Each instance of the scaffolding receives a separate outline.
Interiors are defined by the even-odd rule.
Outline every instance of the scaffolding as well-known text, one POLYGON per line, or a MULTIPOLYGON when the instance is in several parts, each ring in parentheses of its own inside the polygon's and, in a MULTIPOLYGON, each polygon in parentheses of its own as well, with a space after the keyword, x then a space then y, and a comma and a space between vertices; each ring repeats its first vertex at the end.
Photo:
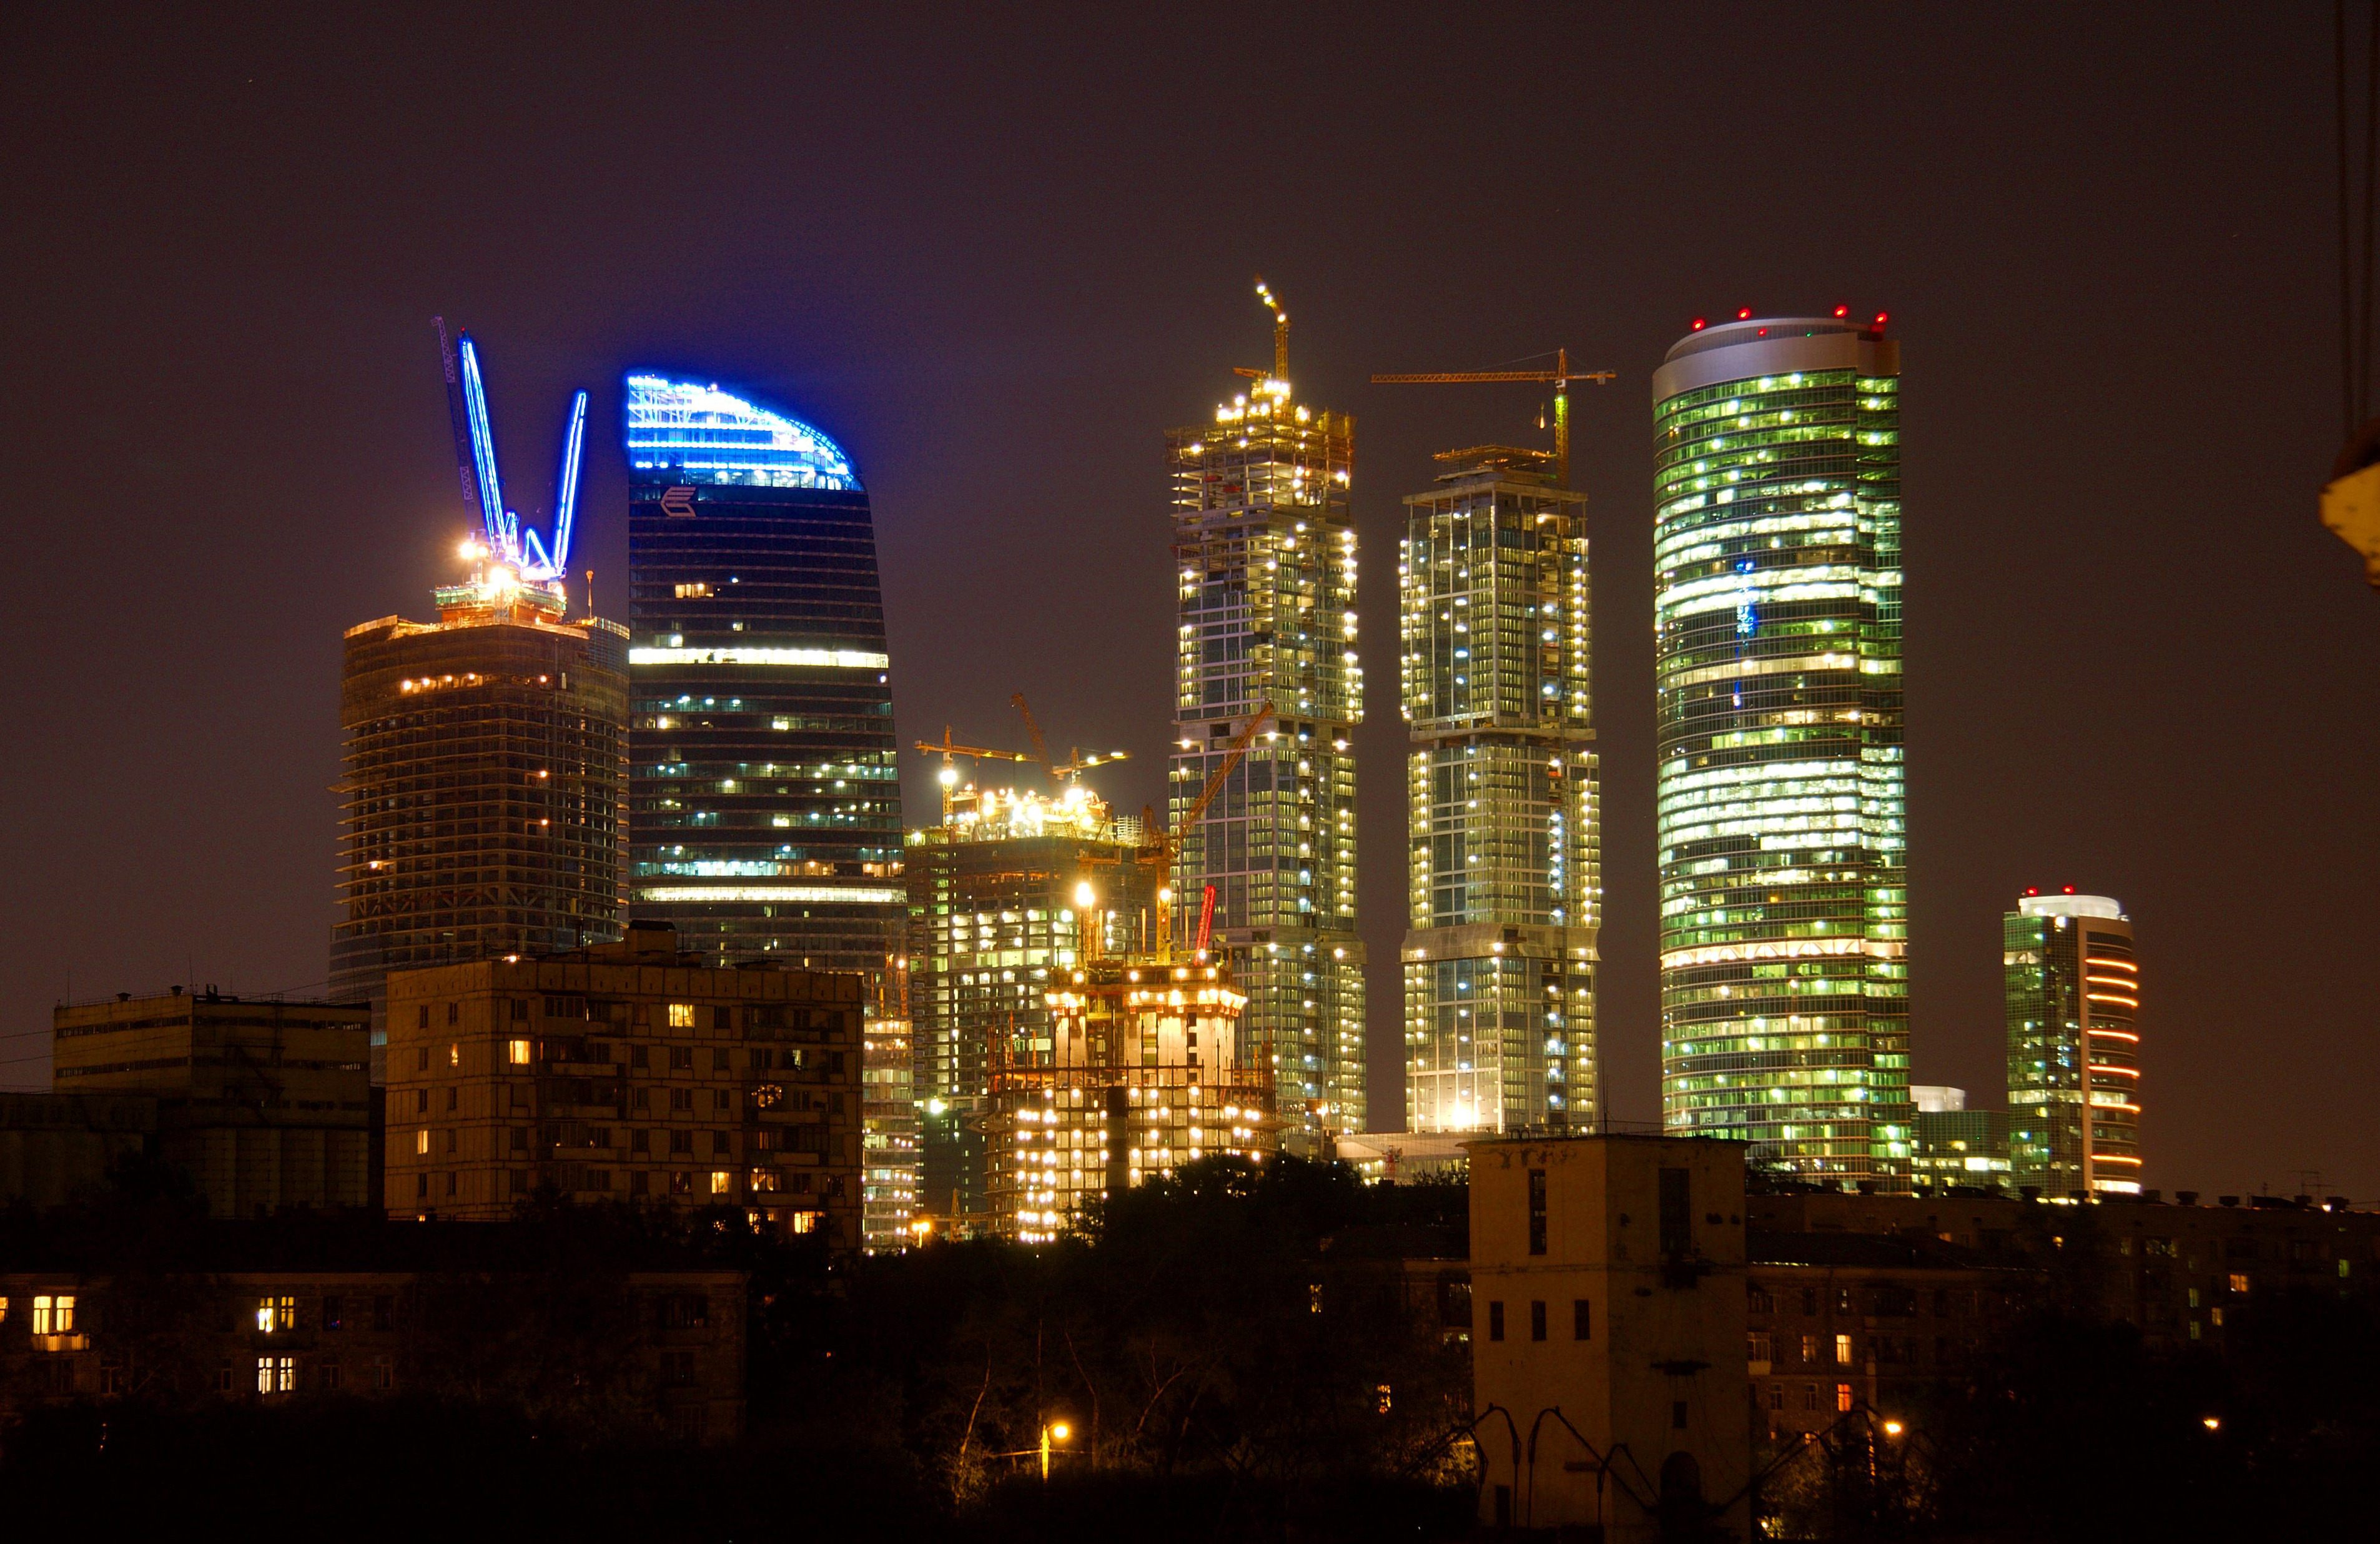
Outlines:
POLYGON ((1070 971, 1047 995, 1051 1034, 1047 1043, 1012 1035, 994 1045, 986 1121, 987 1185, 995 1232, 1021 1243, 1044 1243, 1080 1224, 1105 1198, 1203 1158, 1229 1154, 1257 1161, 1277 1149, 1281 1123, 1271 1115, 1272 1078, 1269 1066, 1242 1066, 1236 1040, 1245 1000, 1220 965, 1182 963, 1168 954, 1092 960, 1070 971))

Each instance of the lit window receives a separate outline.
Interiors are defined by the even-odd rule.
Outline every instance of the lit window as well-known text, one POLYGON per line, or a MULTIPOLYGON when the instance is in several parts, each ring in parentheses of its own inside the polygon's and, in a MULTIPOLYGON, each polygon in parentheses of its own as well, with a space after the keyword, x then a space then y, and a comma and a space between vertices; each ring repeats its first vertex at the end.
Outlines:
POLYGON ((508 1043, 508 1061, 515 1065, 528 1065, 532 1059, 531 1041, 526 1039, 513 1039, 508 1043))
POLYGON ((296 1386, 295 1357, 284 1356, 260 1357, 257 1362, 257 1392, 265 1393, 294 1392, 296 1386))
POLYGON ((449 1053, 449 1064, 451 1067, 460 1067, 459 1043, 450 1043, 449 1053))
POLYGON ((696 1022, 696 1005, 688 1003, 672 1003, 667 1007, 669 1027, 675 1028, 692 1028, 696 1022))
POLYGON ((733 1171, 713 1171, 710 1177, 710 1192, 715 1195, 732 1194, 733 1188, 733 1171))
POLYGON ((260 1332, 271 1333, 294 1330, 297 1320, 295 1296, 266 1296, 260 1298, 256 1314, 257 1328, 260 1332))
POLYGON ((67 1334, 72 1332, 76 1299, 72 1295, 36 1295, 33 1299, 33 1314, 31 1332, 36 1335, 67 1334))
POLYGON ((430 1151, 431 1134, 426 1127, 417 1132, 416 1151, 418 1155, 427 1155, 430 1151))
POLYGON ((1853 1408, 1853 1393, 1852 1385, 1846 1383, 1838 1383, 1836 1387, 1836 1407, 1839 1412, 1847 1413, 1853 1408))
POLYGON ((2234 1272, 2228 1275, 2229 1292, 2238 1295, 2246 1295, 2250 1290, 2250 1278, 2246 1273, 2234 1272))
POLYGON ((789 1232, 798 1234, 806 1234, 814 1231, 820 1217, 819 1213, 812 1211, 798 1211, 788 1214, 787 1222, 789 1232))
POLYGON ((1847 1333, 1840 1333, 1834 1336, 1835 1347, 1835 1361, 1840 1365, 1850 1365, 1852 1360, 1852 1336, 1847 1333))

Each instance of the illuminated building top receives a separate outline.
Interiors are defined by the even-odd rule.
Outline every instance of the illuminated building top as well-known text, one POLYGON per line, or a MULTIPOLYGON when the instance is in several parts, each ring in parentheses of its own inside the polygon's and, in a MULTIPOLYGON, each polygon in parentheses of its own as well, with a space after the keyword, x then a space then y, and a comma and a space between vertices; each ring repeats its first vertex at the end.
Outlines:
POLYGON ((632 473, 642 480, 671 479, 692 483, 857 491, 863 487, 848 457, 833 441, 808 423, 767 410, 712 386, 674 381, 655 374, 632 374, 626 378, 625 444, 632 473))
POLYGON ((1138 820, 1117 822, 1107 801, 1077 784, 1051 795, 1012 788, 981 788, 970 784, 949 788, 943 824, 912 833, 911 842, 942 844, 1028 839, 1049 836, 1124 843, 1138 841, 1138 820))

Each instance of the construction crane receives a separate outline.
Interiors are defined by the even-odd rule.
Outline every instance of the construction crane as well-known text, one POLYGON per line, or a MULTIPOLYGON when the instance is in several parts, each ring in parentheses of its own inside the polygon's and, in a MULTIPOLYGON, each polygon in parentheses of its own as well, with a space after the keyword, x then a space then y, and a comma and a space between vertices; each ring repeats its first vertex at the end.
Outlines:
POLYGON ((1558 485, 1567 488, 1570 480, 1570 444, 1567 389, 1572 382, 1585 381, 1606 383, 1616 378, 1616 372, 1572 371, 1565 348, 1555 350, 1555 365, 1552 371, 1501 371, 1447 372, 1376 373, 1369 378, 1373 383, 1551 383, 1554 388, 1554 454, 1558 485))
POLYGON ((920 740, 913 743, 917 750, 942 756, 943 767, 940 777, 943 819, 947 824, 951 815, 953 792, 958 780, 954 761, 955 757, 965 755, 978 759, 1028 763, 1036 760, 1031 754, 959 744, 953 740, 952 728, 946 723, 944 740, 939 743, 920 740))
MULTIPOLYGON (((1287 379, 1286 360, 1290 322, 1282 306, 1259 274, 1256 281, 1256 293, 1260 301, 1270 312, 1274 321, 1274 362, 1270 378, 1283 381, 1287 379)), ((1260 380, 1268 378, 1264 371, 1234 366, 1234 373, 1245 377, 1260 380)))
POLYGON ((1082 772, 1099 766, 1130 759, 1127 752, 1119 750, 1085 756, 1079 748, 1070 748, 1070 759, 1062 764, 1052 760, 1044 736, 1023 693, 1012 694, 1011 703, 1022 715, 1035 750, 1033 758, 1016 757, 1020 760, 1038 760, 1053 777, 1063 784, 1077 781, 1082 772))
POLYGON ((1173 830, 1159 832, 1148 861, 1158 869, 1158 935, 1171 947, 1171 900, 1170 879, 1173 862, 1185 837, 1196 828, 1227 779, 1244 759, 1252 743, 1273 713, 1273 703, 1266 700, 1229 746, 1223 760, 1173 830))

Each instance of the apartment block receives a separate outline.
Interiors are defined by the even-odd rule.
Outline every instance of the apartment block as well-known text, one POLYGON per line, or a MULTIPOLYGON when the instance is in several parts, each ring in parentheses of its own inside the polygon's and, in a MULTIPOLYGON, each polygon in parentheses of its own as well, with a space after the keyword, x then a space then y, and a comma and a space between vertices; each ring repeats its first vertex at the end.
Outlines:
POLYGON ((532 958, 503 958, 391 975, 385 1198, 392 1216, 475 1220, 504 1219, 534 1193, 550 1190, 577 1201, 744 1208, 754 1221, 793 1234, 820 1233, 838 1250, 861 1246, 862 977, 761 964, 711 968, 709 954, 683 953, 669 924, 634 923, 623 942, 532 958))

